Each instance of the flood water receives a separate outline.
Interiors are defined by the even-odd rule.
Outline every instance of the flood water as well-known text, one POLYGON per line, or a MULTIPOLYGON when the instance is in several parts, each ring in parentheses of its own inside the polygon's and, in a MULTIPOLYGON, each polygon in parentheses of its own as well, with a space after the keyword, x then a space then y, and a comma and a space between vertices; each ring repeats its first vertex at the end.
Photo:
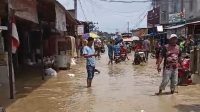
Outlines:
MULTIPOLYGON (((32 91, 30 92, 18 92, 16 100, 7 107, 7 112, 200 112, 200 85, 195 85, 184 87, 179 87, 178 89, 179 93, 174 95, 166 94, 161 96, 157 96, 153 95, 158 91, 158 89, 161 79, 161 75, 156 72, 155 60, 151 60, 146 64, 141 65, 137 66, 133 66, 131 60, 117 64, 111 65, 107 65, 108 62, 107 55, 103 55, 101 60, 97 60, 97 67, 101 72, 100 74, 96 74, 93 83, 92 88, 86 88, 86 73, 84 60, 79 60, 77 65, 72 67, 72 69, 67 71, 60 71, 57 77, 52 77, 47 80, 37 88, 33 89, 32 86, 37 85, 39 78, 35 78, 30 82, 23 85, 24 91, 32 91), (74 74, 74 77, 68 74, 74 74)), ((170 92, 169 87, 166 90, 166 92, 170 92)))

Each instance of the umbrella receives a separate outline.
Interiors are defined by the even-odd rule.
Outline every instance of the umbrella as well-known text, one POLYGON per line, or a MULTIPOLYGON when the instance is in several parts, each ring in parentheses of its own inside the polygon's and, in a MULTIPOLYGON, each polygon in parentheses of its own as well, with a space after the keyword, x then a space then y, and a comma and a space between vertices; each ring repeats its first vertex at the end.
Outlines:
POLYGON ((132 36, 134 37, 131 37, 133 41, 136 40, 140 40, 140 38, 136 36, 132 36))
POLYGON ((95 39, 100 38, 97 34, 90 32, 92 33, 87 33, 83 35, 84 40, 85 39, 89 39, 87 38, 91 37, 95 39))

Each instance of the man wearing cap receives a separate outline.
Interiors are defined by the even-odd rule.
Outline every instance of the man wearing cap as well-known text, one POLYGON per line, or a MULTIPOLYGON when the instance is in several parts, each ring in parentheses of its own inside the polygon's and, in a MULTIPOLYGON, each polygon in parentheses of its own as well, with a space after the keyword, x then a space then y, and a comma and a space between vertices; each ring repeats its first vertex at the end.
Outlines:
POLYGON ((159 57, 159 59, 157 67, 158 72, 162 71, 161 70, 160 64, 162 63, 163 59, 164 59, 163 76, 162 82, 159 88, 159 92, 156 94, 158 95, 162 94, 162 91, 166 89, 165 88, 170 80, 171 84, 170 82, 171 95, 172 93, 173 95, 176 88, 178 81, 178 69, 179 63, 181 59, 181 52, 179 46, 177 45, 178 39, 178 38, 176 34, 172 34, 169 38, 168 36, 168 44, 163 47, 161 53, 159 57))

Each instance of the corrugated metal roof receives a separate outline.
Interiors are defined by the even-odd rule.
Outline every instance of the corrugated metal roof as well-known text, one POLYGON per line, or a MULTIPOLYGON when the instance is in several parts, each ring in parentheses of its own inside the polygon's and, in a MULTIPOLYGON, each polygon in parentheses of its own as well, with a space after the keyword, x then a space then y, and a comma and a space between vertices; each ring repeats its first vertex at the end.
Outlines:
POLYGON ((193 22, 187 23, 187 25, 198 24, 200 24, 200 21, 197 21, 193 22))
POLYGON ((180 28, 185 26, 187 24, 180 24, 182 25, 178 25, 165 28, 166 30, 170 30, 180 28))

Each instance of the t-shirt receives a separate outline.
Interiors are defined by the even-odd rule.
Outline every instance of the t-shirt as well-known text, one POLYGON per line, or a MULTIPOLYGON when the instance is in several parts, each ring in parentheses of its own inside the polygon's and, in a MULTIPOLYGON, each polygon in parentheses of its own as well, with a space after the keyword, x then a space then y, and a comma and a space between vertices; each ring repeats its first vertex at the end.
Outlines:
POLYGON ((156 59, 158 59, 161 51, 161 46, 159 44, 157 47, 156 45, 155 52, 156 59))
POLYGON ((127 49, 123 47, 121 47, 120 52, 122 54, 127 54, 127 49))
POLYGON ((143 41, 144 50, 149 51, 150 49, 150 41, 146 39, 146 40, 143 41))
POLYGON ((180 56, 181 58, 181 51, 178 45, 174 46, 171 46, 168 44, 164 46, 162 50, 161 55, 164 59, 164 66, 167 68, 172 68, 176 69, 178 67, 180 56))
MULTIPOLYGON (((93 47, 85 46, 84 45, 83 51, 83 55, 94 55, 95 53, 95 51, 93 47)), ((91 66, 95 67, 95 57, 93 56, 88 58, 87 59, 87 60, 86 64, 91 66)))
POLYGON ((137 43, 134 47, 134 51, 142 50, 143 48, 143 46, 142 45, 138 43, 138 45, 137 43))

